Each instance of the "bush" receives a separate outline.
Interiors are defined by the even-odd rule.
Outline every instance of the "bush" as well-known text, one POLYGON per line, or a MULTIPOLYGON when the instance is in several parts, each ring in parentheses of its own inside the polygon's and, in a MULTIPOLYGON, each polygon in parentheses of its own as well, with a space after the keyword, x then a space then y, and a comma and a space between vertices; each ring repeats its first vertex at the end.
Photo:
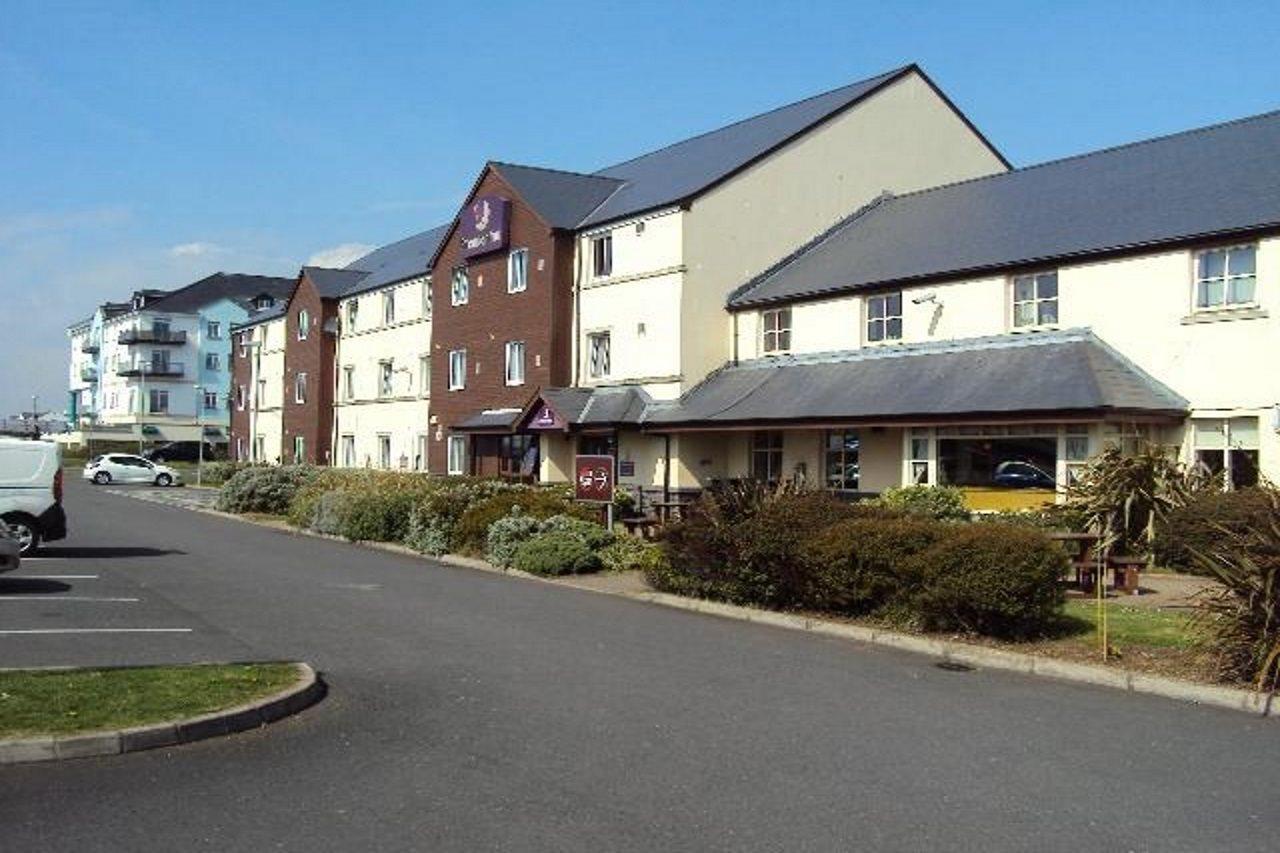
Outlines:
POLYGON ((407 537, 409 530, 409 517, 418 496, 409 491, 363 491, 343 494, 340 534, 353 541, 402 542, 407 537))
POLYGON ((348 496, 345 492, 334 491, 325 493, 316 502, 312 519, 309 529, 321 534, 336 536, 342 535, 348 496))
POLYGON ((613 541, 597 551, 604 571, 611 572, 619 572, 643 570, 661 554, 661 548, 657 545, 627 534, 618 534, 613 541))
POLYGON ((293 499, 300 489, 316 476, 316 469, 309 466, 275 466, 271 467, 250 467, 236 473, 221 487, 216 507, 223 511, 241 513, 253 512, 279 515, 287 512, 293 499))
POLYGON ((576 536, 566 531, 550 531, 538 534, 518 546, 513 559, 514 568, 537 575, 552 576, 593 572, 600 568, 600 559, 576 536))
POLYGON ((1272 493, 1266 488, 1248 488, 1230 492, 1210 491, 1202 493, 1185 505, 1171 509, 1158 526, 1152 554, 1159 565, 1194 572, 1204 572, 1203 564, 1194 555, 1212 553, 1222 539, 1224 530, 1232 534, 1244 535, 1253 529, 1262 529, 1272 517, 1272 493))
POLYGON ((878 503, 888 509, 912 515, 938 520, 951 520, 960 521, 969 519, 970 513, 965 504, 963 492, 958 488, 947 486, 935 486, 913 485, 886 489, 877 499, 878 503))
POLYGON ((223 484, 240 471, 252 467, 250 463, 226 461, 205 462, 201 475, 202 483, 209 486, 215 486, 223 484))
POLYGON ((324 495, 336 492, 352 495, 411 494, 416 499, 432 492, 439 482, 423 474, 359 469, 319 468, 316 474, 295 496, 289 507, 289 522, 295 526, 314 529, 318 504, 324 495))
POLYGON ((1005 510, 973 513, 971 520, 978 523, 994 523, 1018 526, 1044 531, 1071 531, 1082 532, 1086 530, 1088 519, 1073 506, 1066 504, 1050 504, 1036 509, 1018 510, 1005 510))
POLYGON ((490 525, 487 533, 486 558, 489 562, 504 569, 512 566, 515 553, 519 546, 539 532, 540 522, 537 518, 524 514, 519 507, 514 506, 510 515, 499 519, 490 525))
POLYGON ((911 609, 926 629, 963 631, 1000 637, 1024 638, 1047 630, 1060 612, 1064 596, 1059 580, 1069 566, 1065 552, 1040 532, 1001 524, 982 524, 952 528, 944 538, 915 558, 913 570, 921 583, 911 602, 911 609))
MULTIPOLYGON (((474 505, 494 496, 531 491, 530 487, 491 478, 450 477, 446 479, 433 481, 435 487, 417 503, 414 510, 418 515, 418 529, 421 534, 430 531, 428 538, 432 548, 439 547, 439 538, 444 538, 443 550, 422 551, 426 553, 444 553, 460 549, 455 535, 460 519, 474 505)), ((478 533, 473 545, 474 552, 478 553, 483 549, 488 529, 486 525, 478 533)), ((492 517, 489 523, 506 514, 503 510, 492 517)))
POLYGON ((438 556, 450 552, 450 528, 447 520, 431 512, 425 504, 419 504, 411 509, 408 520, 407 531, 404 541, 405 545, 423 554, 438 556))
POLYGON ((955 528, 930 519, 908 518, 861 518, 839 522, 822 532, 805 546, 804 557, 810 571, 808 586, 803 597, 805 605, 817 609, 856 614, 871 612, 893 602, 900 602, 915 592, 920 583, 913 559, 946 537, 955 528))
POLYGON ((454 549, 462 553, 480 554, 486 551, 488 531, 492 524, 517 509, 523 514, 539 520, 558 515, 573 515, 584 518, 591 518, 592 511, 583 505, 577 504, 565 496, 563 490, 523 487, 518 490, 505 491, 472 503, 459 517, 454 529, 451 543, 454 549))
POLYGON ((559 514, 547 518, 541 522, 539 533, 561 533, 576 538, 593 551, 604 548, 614 541, 614 535, 597 522, 574 516, 559 514))

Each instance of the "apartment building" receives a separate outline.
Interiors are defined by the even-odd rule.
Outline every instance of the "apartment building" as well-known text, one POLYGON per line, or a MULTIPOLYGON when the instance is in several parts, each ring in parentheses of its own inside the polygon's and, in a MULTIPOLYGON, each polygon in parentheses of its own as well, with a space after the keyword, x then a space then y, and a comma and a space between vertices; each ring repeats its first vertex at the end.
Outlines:
POLYGON ((558 480, 567 478, 574 452, 605 450, 618 453, 620 483, 698 485, 703 439, 683 433, 657 437, 637 433, 620 445, 618 430, 650 401, 676 399, 729 357, 733 339, 725 300, 732 289, 886 190, 900 193, 1006 170, 1009 165, 918 67, 907 66, 684 141, 590 174, 494 163, 484 168, 433 260, 435 315, 432 344, 433 388, 430 470, 558 480))
POLYGON ((246 319, 251 311, 276 303, 286 296, 290 280, 254 275, 217 273, 174 291, 140 290, 127 302, 103 304, 87 319, 68 328, 71 347, 68 421, 77 427, 66 439, 74 444, 97 438, 151 442, 198 439, 224 444, 228 439, 231 384, 231 326, 246 319))
POLYGON ((240 461, 278 464, 284 460, 283 433, 283 416, 285 401, 285 355, 286 339, 285 318, 288 302, 282 302, 254 313, 246 322, 233 328, 232 371, 232 406, 230 416, 231 458, 240 461))
POLYGON ((431 389, 432 290, 428 266, 447 227, 441 226, 379 248, 348 266, 365 274, 345 290, 338 302, 339 333, 336 348, 337 386, 334 402, 335 464, 341 466, 426 471, 431 389))

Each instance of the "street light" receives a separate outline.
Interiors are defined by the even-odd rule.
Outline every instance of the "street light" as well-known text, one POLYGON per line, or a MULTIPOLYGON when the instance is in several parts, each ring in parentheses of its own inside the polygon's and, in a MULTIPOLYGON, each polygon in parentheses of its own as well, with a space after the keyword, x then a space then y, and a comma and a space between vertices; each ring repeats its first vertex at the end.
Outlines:
POLYGON ((195 399, 198 440, 197 478, 196 487, 202 486, 203 446, 204 444, 203 413, 203 397, 204 387, 200 384, 194 384, 196 395, 195 399))

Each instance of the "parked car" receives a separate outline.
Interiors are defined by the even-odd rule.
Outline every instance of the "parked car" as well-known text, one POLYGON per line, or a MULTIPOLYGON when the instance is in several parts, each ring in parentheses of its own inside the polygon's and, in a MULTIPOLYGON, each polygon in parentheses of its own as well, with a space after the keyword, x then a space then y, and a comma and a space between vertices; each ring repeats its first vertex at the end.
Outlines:
MULTIPOLYGON (((147 451, 143 453, 143 457, 154 462, 171 462, 175 461, 190 462, 197 462, 201 460, 200 447, 201 443, 196 441, 179 441, 165 444, 147 451)), ((225 453, 216 445, 204 442, 203 461, 214 461, 225 457, 225 453)))
POLYGON ((994 484, 1010 488, 1030 488, 1053 489, 1057 486, 1054 478, 1042 469, 1028 462, 1017 460, 1007 460, 998 464, 993 477, 994 484))
POLYGON ((60 448, 55 444, 43 441, 0 438, 0 516, 10 537, 17 540, 22 555, 31 555, 42 542, 61 539, 66 537, 66 516, 62 504, 63 478, 60 448))
POLYGON ((20 567, 21 551, 21 546, 18 540, 11 534, 7 525, 0 524, 0 573, 11 571, 20 567))
POLYGON ((115 482, 122 483, 148 483, 164 487, 173 485, 182 479, 176 470, 135 455, 114 453, 96 457, 86 463, 82 478, 99 485, 104 485, 115 482))

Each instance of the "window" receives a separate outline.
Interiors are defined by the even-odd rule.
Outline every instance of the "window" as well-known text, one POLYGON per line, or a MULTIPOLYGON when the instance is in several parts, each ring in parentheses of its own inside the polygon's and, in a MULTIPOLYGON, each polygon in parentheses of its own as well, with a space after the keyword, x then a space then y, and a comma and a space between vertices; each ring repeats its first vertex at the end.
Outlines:
POLYGON ((427 396, 430 392, 431 375, 430 370, 430 356, 422 354, 419 358, 419 392, 420 396, 427 396))
POLYGON ((449 390, 460 390, 465 388, 467 364, 466 349, 449 351, 449 365, 448 384, 449 390))
POLYGON ((1196 255, 1195 307, 1202 310, 1249 305, 1255 303, 1256 279, 1256 246, 1251 245, 1202 251, 1196 255))
POLYGON ((1194 454, 1196 463, 1212 474, 1222 476, 1223 488, 1230 490, 1257 485, 1259 478, 1259 429, 1257 416, 1224 419, 1192 419, 1194 454))
POLYGON ((525 342, 521 341, 506 342, 505 349, 505 368, 506 384, 510 386, 523 385, 525 380, 525 342))
POLYGON ((391 468, 392 453, 391 446, 391 435, 383 433, 377 435, 378 461, 378 468, 387 469, 391 468))
POLYGON ((833 490, 857 491, 859 483, 859 461, 860 441, 857 431, 831 431, 827 433, 825 452, 825 467, 826 487, 833 490))
POLYGON ((413 468, 417 471, 425 471, 427 463, 428 441, 426 434, 417 434, 415 442, 415 454, 413 468))
POLYGON ((1089 457, 1090 446, 1088 426, 1082 425, 1067 425, 1064 430, 1063 456, 1065 463, 1065 481, 1068 486, 1073 485, 1079 481, 1089 457))
POLYGON ((265 379, 259 379, 257 382, 256 396, 255 400, 257 407, 261 408, 265 407, 266 392, 267 388, 267 383, 265 379))
POLYGON ((149 411, 152 413, 168 413, 169 409, 169 390, 149 389, 149 411))
POLYGON ((514 293, 526 291, 527 286, 527 270, 528 248, 518 248, 510 252, 508 256, 507 273, 507 293, 514 293))
POLYGON ((265 454, 265 437, 262 435, 257 435, 254 440, 253 449, 254 457, 254 461, 266 461, 265 454))
POLYGON ((216 410, 218 407, 218 395, 216 391, 203 391, 203 408, 206 410, 216 410))
POLYGON ((379 397, 390 397, 393 393, 393 378, 394 370, 392 361, 381 361, 379 364, 379 385, 378 389, 379 397))
POLYGON ((342 465, 349 468, 356 466, 356 456, 354 435, 347 434, 341 436, 341 455, 342 465))
POLYGON ((867 312, 867 325, 866 340, 871 343, 884 341, 901 340, 903 328, 902 315, 902 292, 870 296, 866 300, 867 312))
POLYGON ((464 266, 455 267, 452 273, 451 286, 451 304, 455 306, 464 305, 468 303, 469 299, 469 282, 467 268, 464 266))
POLYGON ((242 384, 236 386, 236 393, 235 397, 237 409, 244 411, 246 404, 246 386, 242 384))
POLYGON ((206 370, 216 371, 221 369, 220 358, 220 354, 211 352, 206 354, 205 366, 206 370))
POLYGON ((388 291, 382 294, 382 320, 384 325, 392 325, 395 321, 395 295, 394 291, 388 291))
POLYGON ((249 333, 242 333, 239 338, 239 356, 243 358, 247 357, 249 333))
POLYGON ((254 307, 260 310, 272 307, 275 303, 274 298, 268 295, 260 295, 254 299, 254 307))
POLYGON ((465 436, 451 435, 448 439, 447 452, 447 473, 451 475, 461 475, 466 473, 467 451, 465 436))
POLYGON ((593 276, 597 278, 607 277, 612 274, 612 237, 610 233, 591 239, 592 252, 593 276))
POLYGON ((762 334, 762 347, 764 354, 790 351, 791 341, 791 308, 778 309, 765 311, 761 314, 762 334))
POLYGON ((777 483, 781 477, 783 453, 783 433, 779 431, 757 431, 752 433, 750 473, 754 479, 768 483, 777 483))
POLYGON ((221 321, 209 321, 207 324, 207 330, 206 335, 208 339, 215 340, 220 340, 222 336, 221 321))
POLYGON ((1057 424, 1020 424, 1016 425, 984 425, 936 428, 937 482, 941 485, 990 489, 1026 490, 1028 495, 1057 489, 1056 480, 1060 430, 1057 424))
POLYGON ((299 435, 295 435, 293 439, 293 455, 295 463, 301 463, 305 462, 305 440, 303 436, 299 435))
POLYGON ((347 332, 354 332, 357 327, 357 323, 359 308, 359 298, 353 298, 347 304, 346 318, 347 332))
POLYGON ((421 283, 421 293, 420 297, 421 303, 421 315, 423 319, 429 319, 432 314, 432 286, 431 279, 429 278, 421 283))
POLYGON ((508 479, 529 479, 537 476, 539 463, 539 445, 535 436, 527 434, 503 435, 499 442, 499 476, 508 479))
POLYGON ((927 485, 931 484, 930 471, 930 437, 928 428, 913 428, 909 435, 909 476, 911 485, 927 485))
POLYGON ((305 308, 298 312, 297 319, 297 339, 300 341, 307 339, 310 330, 309 313, 305 308))
POLYGON ((295 403, 302 404, 306 403, 307 385, 307 372, 298 372, 295 377, 295 403))
POLYGON ((607 331, 588 333, 588 373, 591 378, 604 378, 609 376, 611 371, 611 334, 607 331))
POLYGON ((343 367, 343 396, 344 400, 350 401, 355 399, 354 372, 354 367, 349 365, 343 367))
POLYGON ((1058 286, 1057 271, 1048 272, 1014 277, 1012 284, 1013 324, 1015 328, 1051 325, 1058 323, 1058 286))

